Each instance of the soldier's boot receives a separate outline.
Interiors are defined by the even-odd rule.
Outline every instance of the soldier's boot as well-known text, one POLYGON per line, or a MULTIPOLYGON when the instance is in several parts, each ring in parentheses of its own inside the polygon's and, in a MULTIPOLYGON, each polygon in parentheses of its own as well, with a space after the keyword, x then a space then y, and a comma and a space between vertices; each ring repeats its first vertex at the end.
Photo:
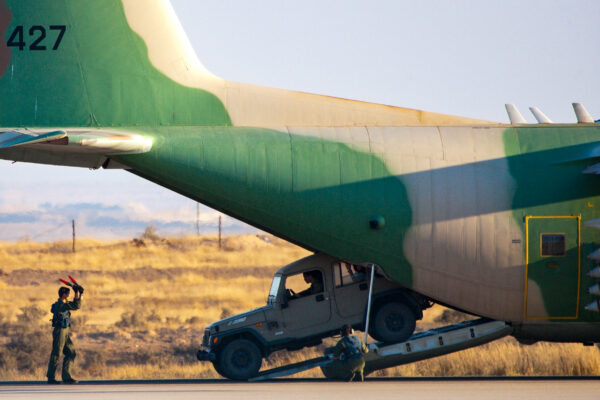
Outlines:
POLYGON ((65 383, 77 383, 77 382, 71 375, 71 369, 75 355, 71 356, 73 357, 69 357, 65 356, 63 363, 62 374, 62 381, 65 383))
POLYGON ((46 373, 48 383, 53 383, 57 382, 55 378, 56 369, 56 365, 51 356, 49 363, 47 374, 46 373))

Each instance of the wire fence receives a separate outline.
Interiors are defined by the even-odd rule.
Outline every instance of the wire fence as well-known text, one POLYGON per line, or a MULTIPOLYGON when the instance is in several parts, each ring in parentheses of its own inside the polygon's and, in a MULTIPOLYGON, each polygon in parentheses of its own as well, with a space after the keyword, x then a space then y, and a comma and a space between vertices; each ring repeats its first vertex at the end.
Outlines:
MULTIPOLYGON (((241 231, 240 228, 224 222, 224 216, 217 214, 213 222, 195 220, 193 223, 188 223, 189 229, 182 228, 174 231, 168 227, 161 229, 159 225, 152 222, 148 222, 145 228, 129 228, 125 227, 121 229, 117 227, 93 228, 83 225, 76 230, 84 232, 86 237, 94 237, 87 233, 91 231, 96 232, 97 236, 106 237, 106 233, 109 233, 110 239, 122 239, 138 237, 142 237, 150 232, 151 235, 162 236, 177 236, 217 234, 220 239, 224 234, 241 233, 246 233, 241 231), (160 231, 166 231, 169 233, 164 233, 160 231)), ((0 235, 0 241, 33 241, 41 239, 51 241, 68 240, 72 234, 75 242, 75 232, 76 220, 69 220, 52 227, 40 231, 24 232, 10 236, 0 235), (73 223, 73 229, 69 229, 73 223)), ((254 230, 248 229, 248 233, 254 233, 254 230)), ((78 231, 78 237, 82 236, 78 231)))
POLYGON ((22 234, 15 236, 1 239, 5 241, 30 240, 39 239, 39 238, 56 232, 70 224, 70 221, 37 233, 32 235, 28 234, 22 234))

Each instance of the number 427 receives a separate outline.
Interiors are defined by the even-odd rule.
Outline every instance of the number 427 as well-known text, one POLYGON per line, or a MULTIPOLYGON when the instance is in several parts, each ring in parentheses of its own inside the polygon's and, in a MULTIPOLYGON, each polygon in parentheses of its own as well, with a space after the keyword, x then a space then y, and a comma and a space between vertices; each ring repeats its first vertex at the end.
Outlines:
MULTIPOLYGON (((28 29, 29 36, 35 40, 29 45, 29 50, 47 50, 47 46, 42 44, 42 43, 46 37, 46 28, 40 25, 34 25, 28 29)), ((7 41, 7 47, 18 47, 20 51, 24 50, 26 46, 24 39, 24 27, 21 25, 17 25, 7 41)), ((54 44, 51 49, 56 51, 59 47, 67 27, 64 25, 50 25, 48 30, 59 31, 54 44)))

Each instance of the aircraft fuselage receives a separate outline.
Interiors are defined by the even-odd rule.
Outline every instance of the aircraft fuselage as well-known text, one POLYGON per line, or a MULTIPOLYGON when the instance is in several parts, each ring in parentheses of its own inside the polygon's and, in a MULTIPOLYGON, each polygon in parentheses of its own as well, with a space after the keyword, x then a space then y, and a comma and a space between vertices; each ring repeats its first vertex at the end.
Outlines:
POLYGON ((595 194, 596 176, 583 174, 600 134, 600 126, 555 125, 551 126, 413 127, 341 127, 268 129, 228 127, 156 129, 152 134, 154 145, 149 153, 118 157, 119 161, 133 168, 139 175, 301 245, 357 263, 375 263, 399 283, 436 300, 481 316, 518 323, 549 321, 599 323, 598 315, 583 308, 595 298, 586 291, 596 281, 585 274, 596 266, 586 256, 598 247, 599 231, 583 224, 598 217, 599 196, 595 194), (563 241, 565 254, 542 255, 542 235, 554 235, 544 239, 563 241), (369 223, 378 217, 384 226, 374 227, 369 223))

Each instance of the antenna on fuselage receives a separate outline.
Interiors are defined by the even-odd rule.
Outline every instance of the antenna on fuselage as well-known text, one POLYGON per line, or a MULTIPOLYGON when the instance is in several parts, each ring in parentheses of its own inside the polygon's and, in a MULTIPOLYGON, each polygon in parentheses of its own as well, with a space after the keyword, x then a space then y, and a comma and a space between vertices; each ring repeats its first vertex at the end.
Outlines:
POLYGON ((505 107, 511 124, 526 124, 527 122, 519 111, 514 104, 505 104, 505 107))
POLYGON ((535 107, 529 107, 529 109, 537 121, 538 123, 542 123, 551 124, 553 123, 540 109, 534 106, 535 107))
POLYGON ((585 124, 592 123, 592 125, 595 121, 594 120, 589 113, 581 103, 572 103, 573 108, 575 112, 577 118, 577 122, 581 124, 585 124))

